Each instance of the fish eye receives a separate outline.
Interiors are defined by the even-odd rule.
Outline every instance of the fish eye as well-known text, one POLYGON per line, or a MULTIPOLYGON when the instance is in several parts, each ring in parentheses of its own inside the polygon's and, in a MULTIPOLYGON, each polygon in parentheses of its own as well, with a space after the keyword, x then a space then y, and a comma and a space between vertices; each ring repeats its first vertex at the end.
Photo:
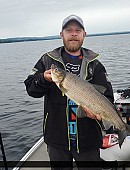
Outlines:
POLYGON ((55 68, 55 71, 58 71, 58 68, 55 68))

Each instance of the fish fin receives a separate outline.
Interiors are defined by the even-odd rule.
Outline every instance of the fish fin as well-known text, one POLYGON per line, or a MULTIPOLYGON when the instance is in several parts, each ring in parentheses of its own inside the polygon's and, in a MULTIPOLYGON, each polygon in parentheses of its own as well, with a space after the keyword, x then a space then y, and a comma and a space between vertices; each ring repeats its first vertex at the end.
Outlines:
POLYGON ((114 125, 110 122, 106 120, 102 119, 103 127, 104 125, 105 130, 107 130, 112 126, 114 125))
POLYGON ((63 87, 62 84, 59 84, 58 86, 63 93, 67 93, 68 90, 63 87))
POLYGON ((118 133, 119 141, 119 146, 121 150, 122 143, 124 142, 124 140, 127 136, 127 131, 123 131, 119 130, 116 132, 118 133))
POLYGON ((130 125, 129 125, 125 123, 126 127, 126 130, 124 131, 118 130, 117 133, 118 131, 119 141, 119 146, 121 149, 122 143, 123 143, 125 138, 128 136, 130 136, 130 125))
POLYGON ((95 89, 102 94, 104 94, 106 90, 107 89, 103 86, 95 84, 92 84, 95 89))
POLYGON ((78 118, 80 118, 87 117, 87 116, 84 111, 82 107, 83 106, 78 106, 77 111, 76 109, 76 114, 78 118))

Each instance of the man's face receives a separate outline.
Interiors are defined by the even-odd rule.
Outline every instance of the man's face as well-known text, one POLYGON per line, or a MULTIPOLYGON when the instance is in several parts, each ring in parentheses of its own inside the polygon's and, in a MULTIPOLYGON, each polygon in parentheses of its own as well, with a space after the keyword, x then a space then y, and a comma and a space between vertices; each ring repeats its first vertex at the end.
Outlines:
POLYGON ((63 41, 63 43, 65 47, 65 49, 69 52, 78 52, 76 51, 80 50, 81 47, 83 43, 83 41, 86 35, 86 33, 80 25, 76 21, 73 21, 69 22, 60 34, 63 41))

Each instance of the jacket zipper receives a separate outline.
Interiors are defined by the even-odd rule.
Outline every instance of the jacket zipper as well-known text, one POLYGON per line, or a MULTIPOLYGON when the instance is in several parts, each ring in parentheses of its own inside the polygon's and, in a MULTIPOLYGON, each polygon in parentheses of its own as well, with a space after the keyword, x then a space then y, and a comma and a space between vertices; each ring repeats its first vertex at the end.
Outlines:
POLYGON ((45 133, 46 124, 48 116, 48 113, 47 113, 45 118, 44 125, 44 131, 45 133))
MULTIPOLYGON (((99 55, 97 55, 97 57, 87 63, 86 70, 86 75, 85 80, 87 78, 88 74, 87 72, 88 64, 93 61, 99 57, 99 55)), ((97 119, 96 121, 102 131, 102 128, 99 122, 98 121, 97 119)))
MULTIPOLYGON (((77 115, 76 118, 76 129, 77 127, 76 132, 77 146, 77 151, 79 154, 79 147, 78 134, 77 121, 77 115)), ((86 70, 86 75, 84 79, 85 81, 88 75, 87 69, 90 62, 94 61, 95 59, 99 57, 99 54, 97 57, 92 60, 88 62, 87 61, 86 70)), ((97 120, 96 121, 102 130, 101 126, 97 120)))
MULTIPOLYGON (((69 131, 68 120, 68 116, 67 112, 68 108, 68 99, 67 97, 67 101, 66 112, 67 122, 68 136, 69 148, 69 152, 71 148, 70 146, 70 142, 69 131)), ((63 62, 57 59, 56 59, 53 57, 48 53, 47 54, 48 56, 54 60, 60 62, 64 67, 65 69, 65 66, 63 62)), ((62 96, 64 96, 64 93, 62 91, 62 96)))
POLYGON ((69 100, 67 96, 67 105, 66 110, 67 122, 68 135, 69 148, 69 152, 71 148, 70 142, 70 138, 69 127, 69 123, 68 118, 69 120, 68 115, 68 100, 69 100))
MULTIPOLYGON (((67 112, 68 108, 68 97, 67 100, 67 105, 66 110, 67 122, 68 136, 69 148, 69 152, 71 148, 70 143, 69 131, 68 122, 68 116, 67 112)), ((76 118, 76 135, 77 149, 78 154, 79 152, 79 148, 78 135, 77 121, 77 115, 76 118)), ((88 64, 93 61, 100 56, 98 55, 97 57, 87 63, 86 70, 86 75, 84 79, 84 81, 87 77, 88 73, 87 72, 88 64)), ((57 59, 56 59, 53 57, 48 53, 47 54, 48 56, 53 59, 61 63, 64 67, 65 69, 65 66, 63 62, 57 59)), ((102 129, 98 121, 96 120, 101 129, 102 129)), ((64 96, 64 93, 62 93, 62 96, 64 96)))
POLYGON ((77 148, 77 152, 79 153, 79 149, 78 136, 78 132, 77 119, 77 115, 76 117, 76 138, 77 146, 76 144, 77 148))

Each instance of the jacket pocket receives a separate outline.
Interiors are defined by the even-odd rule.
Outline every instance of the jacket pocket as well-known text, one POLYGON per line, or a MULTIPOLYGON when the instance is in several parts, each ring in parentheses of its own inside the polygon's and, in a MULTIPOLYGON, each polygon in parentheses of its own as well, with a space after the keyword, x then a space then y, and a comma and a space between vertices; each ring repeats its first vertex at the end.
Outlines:
POLYGON ((67 104, 67 98, 65 94, 63 94, 63 92, 53 83, 50 90, 48 94, 48 100, 50 103, 51 104, 65 104, 63 105, 67 104))

